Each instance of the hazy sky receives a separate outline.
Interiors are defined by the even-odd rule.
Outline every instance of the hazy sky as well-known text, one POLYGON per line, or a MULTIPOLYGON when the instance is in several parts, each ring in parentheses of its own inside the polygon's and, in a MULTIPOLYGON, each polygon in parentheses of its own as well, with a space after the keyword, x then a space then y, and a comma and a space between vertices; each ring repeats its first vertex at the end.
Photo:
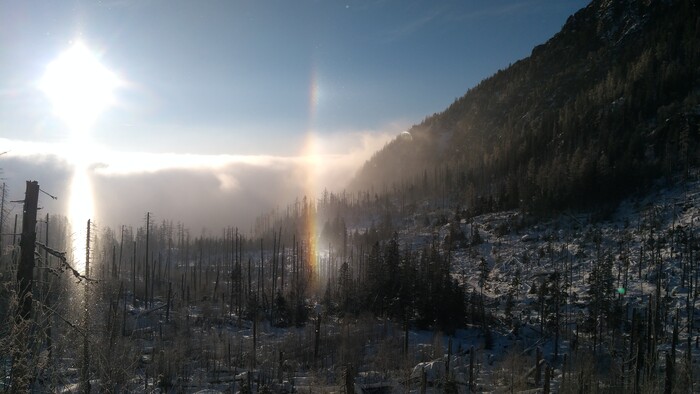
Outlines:
MULTIPOLYGON (((0 152, 10 149, 12 154, 0 157, 5 179, 18 194, 23 188, 25 177, 41 180, 41 166, 33 162, 34 174, 18 164, 29 155, 19 153, 18 141, 48 144, 26 148, 62 156, 61 144, 68 143, 66 125, 52 113, 51 105, 37 86, 48 64, 77 40, 84 42, 104 65, 124 82, 116 93, 116 104, 103 112, 90 130, 91 139, 105 151, 92 160, 94 181, 97 195, 113 195, 109 185, 142 189, 145 178, 185 171, 187 176, 212 179, 212 190, 202 185, 203 193, 249 188, 245 180, 254 181, 243 168, 254 168, 280 177, 279 169, 298 173, 299 156, 308 153, 308 134, 316 136, 315 154, 329 155, 314 162, 325 167, 313 182, 316 188, 327 179, 346 180, 354 168, 390 137, 446 107, 482 79, 524 57, 559 30, 569 15, 588 3, 581 0, 346 1, 188 1, 154 0, 26 1, 20 2, 0 0, 0 152), (165 156, 130 156, 128 170, 123 157, 109 162, 110 152, 169 153, 165 156), (191 167, 179 154, 198 157, 191 167), (145 164, 141 171, 135 163, 160 162, 145 164)), ((129 203, 108 208, 124 213, 107 221, 119 221, 132 208, 141 216, 155 200, 129 198, 129 203)), ((53 177, 42 183, 55 182, 62 167, 44 157, 53 177)), ((279 193, 294 193, 309 187, 290 188, 279 193)), ((269 198, 271 204, 281 204, 280 199, 269 198)))

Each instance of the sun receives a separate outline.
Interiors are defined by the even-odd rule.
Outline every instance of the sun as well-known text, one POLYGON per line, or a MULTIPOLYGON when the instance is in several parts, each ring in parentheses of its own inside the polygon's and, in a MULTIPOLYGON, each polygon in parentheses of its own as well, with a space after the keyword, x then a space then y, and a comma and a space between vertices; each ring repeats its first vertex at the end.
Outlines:
POLYGON ((119 77, 100 63, 96 55, 92 52, 80 41, 76 41, 72 46, 47 65, 45 72, 39 83, 39 87, 48 98, 53 107, 54 113, 68 125, 73 133, 84 133, 90 128, 102 111, 115 103, 114 92, 120 84, 119 77))

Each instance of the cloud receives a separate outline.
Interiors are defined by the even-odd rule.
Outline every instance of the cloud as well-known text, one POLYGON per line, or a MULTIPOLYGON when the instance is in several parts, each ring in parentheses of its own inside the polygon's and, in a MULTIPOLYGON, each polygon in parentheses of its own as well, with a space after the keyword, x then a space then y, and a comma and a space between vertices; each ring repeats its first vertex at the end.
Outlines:
POLYGON ((220 188, 225 191, 236 190, 240 185, 236 178, 235 178, 229 174, 220 173, 216 175, 216 176, 219 181, 220 188))
POLYGON ((10 151, 0 158, 0 168, 4 169, 4 176, 17 194, 23 195, 24 180, 37 179, 44 190, 59 196, 58 202, 47 202, 50 213, 65 213, 69 193, 68 186, 76 163, 83 163, 91 180, 97 213, 96 223, 114 228, 122 224, 139 225, 145 211, 153 212, 156 218, 181 222, 193 228, 206 228, 216 230, 228 226, 237 226, 246 232, 258 216, 275 208, 283 208, 298 197, 319 195, 325 189, 333 191, 344 188, 362 164, 375 152, 404 129, 401 124, 391 124, 379 131, 371 130, 309 134, 306 138, 305 148, 296 155, 221 155, 133 152, 118 152, 94 145, 78 146, 62 143, 41 143, 11 140, 0 138, 0 151, 10 151))
MULTIPOLYGON (((40 214, 61 212, 65 211, 65 203, 67 202, 68 186, 72 169, 63 161, 51 156, 22 157, 12 156, 8 154, 0 156, 0 171, 1 183, 6 184, 6 202, 5 207, 9 213, 4 222, 7 226, 14 214, 22 215, 22 203, 8 203, 8 201, 23 201, 25 194, 25 181, 38 181, 40 189, 54 196, 58 196, 58 200, 52 199, 42 193, 39 199, 40 214)), ((5 151, 2 145, 0 143, 0 151, 5 151)))
POLYGON ((504 16, 522 12, 526 10, 542 4, 543 0, 530 0, 516 1, 508 0, 506 1, 475 3, 465 3, 463 7, 455 7, 455 4, 447 5, 443 4, 439 7, 426 10, 423 14, 388 31, 383 40, 387 44, 404 38, 410 36, 432 24, 439 24, 470 21, 478 19, 484 19, 504 16))
POLYGON ((384 40, 385 43, 390 43, 411 35, 427 26, 442 15, 444 10, 441 8, 438 9, 434 9, 429 12, 398 27, 388 32, 384 40))
POLYGON ((316 170, 317 184, 329 190, 338 190, 344 188, 350 181, 360 167, 377 151, 402 131, 405 130, 405 126, 397 123, 383 127, 381 132, 373 131, 361 131, 339 132, 317 136, 316 149, 320 152, 318 161, 322 163, 316 170))
POLYGON ((530 8, 542 2, 542 0, 526 0, 528 1, 507 2, 499 4, 489 4, 489 6, 460 14, 456 14, 452 16, 454 20, 462 21, 502 16, 522 12, 522 10, 530 8))

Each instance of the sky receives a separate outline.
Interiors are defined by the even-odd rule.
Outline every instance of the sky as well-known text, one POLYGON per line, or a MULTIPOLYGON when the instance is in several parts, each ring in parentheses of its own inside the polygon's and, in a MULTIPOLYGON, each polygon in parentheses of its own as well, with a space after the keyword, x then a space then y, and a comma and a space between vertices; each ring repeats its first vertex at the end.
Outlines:
POLYGON ((0 167, 12 199, 22 198, 25 179, 37 179, 44 189, 59 199, 41 198, 48 210, 67 210, 72 175, 78 167, 89 176, 97 220, 109 226, 138 222, 146 211, 155 211, 155 217, 215 228, 248 224, 262 211, 292 202, 297 195, 315 193, 324 188, 340 190, 362 163, 389 140, 432 113, 439 112, 486 77, 529 55, 532 49, 559 31, 569 15, 588 4, 583 0, 339 1, 304 0, 292 1, 174 1, 168 0, 0 1, 0 153, 0 167), (102 110, 79 140, 39 86, 49 64, 77 42, 82 43, 119 81, 109 106, 102 110))

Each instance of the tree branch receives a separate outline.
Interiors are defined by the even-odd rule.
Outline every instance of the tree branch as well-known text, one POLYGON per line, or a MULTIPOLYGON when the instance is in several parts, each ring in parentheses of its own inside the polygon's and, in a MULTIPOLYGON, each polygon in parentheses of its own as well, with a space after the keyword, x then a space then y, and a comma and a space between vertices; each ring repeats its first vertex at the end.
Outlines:
POLYGON ((70 270, 74 276, 78 279, 78 283, 84 280, 88 282, 97 282, 97 280, 89 278, 79 272, 68 263, 66 256, 66 252, 58 251, 47 246, 39 242, 36 242, 36 245, 42 248, 47 252, 60 260, 62 264, 62 268, 70 270))

